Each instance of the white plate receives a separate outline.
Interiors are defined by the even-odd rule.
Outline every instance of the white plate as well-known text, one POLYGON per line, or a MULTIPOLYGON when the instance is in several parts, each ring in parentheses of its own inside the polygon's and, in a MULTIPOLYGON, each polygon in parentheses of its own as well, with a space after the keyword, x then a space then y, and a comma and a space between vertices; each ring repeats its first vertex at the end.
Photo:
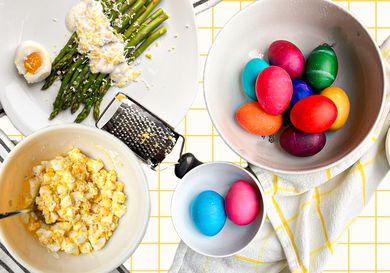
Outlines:
MULTIPOLYGON (((40 90, 42 83, 31 86, 28 86, 22 77, 18 75, 14 63, 14 56, 17 45, 24 40, 34 40, 44 45, 51 52, 53 59, 57 52, 64 46, 70 35, 65 26, 65 16, 70 7, 79 1, 76 0, 1 0, 0 5, 0 32, 2 36, 0 47, 0 82, 2 86, 0 94, 0 100, 7 114, 18 130, 27 135, 41 128, 54 124, 72 123, 77 115, 71 115, 70 111, 61 112, 54 121, 49 121, 48 117, 52 109, 52 104, 57 94, 58 84, 45 91, 40 90)), ((139 67, 143 72, 141 77, 147 84, 143 82, 134 83, 121 90, 143 105, 173 126, 177 126, 184 117, 196 96, 198 75, 198 47, 193 9, 191 3, 185 0, 163 0, 160 6, 169 14, 170 18, 165 24, 169 32, 159 41, 159 48, 153 45, 149 48, 153 55, 151 60, 144 57, 139 58, 140 63, 139 67), (173 37, 178 33, 178 38, 173 37)), ((112 87, 104 98, 101 108, 102 110, 119 90, 112 87)), ((95 122, 91 114, 84 122, 85 125, 93 126, 95 122)))

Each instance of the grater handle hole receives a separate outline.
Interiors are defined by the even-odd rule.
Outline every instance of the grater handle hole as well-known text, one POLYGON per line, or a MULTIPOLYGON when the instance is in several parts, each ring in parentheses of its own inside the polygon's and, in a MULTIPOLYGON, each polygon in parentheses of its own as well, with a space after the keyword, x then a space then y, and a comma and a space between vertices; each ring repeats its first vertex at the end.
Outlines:
POLYGON ((187 153, 183 155, 182 155, 178 162, 178 163, 175 167, 175 175, 179 178, 181 179, 182 178, 190 171, 198 166, 204 164, 196 158, 192 153, 187 153))

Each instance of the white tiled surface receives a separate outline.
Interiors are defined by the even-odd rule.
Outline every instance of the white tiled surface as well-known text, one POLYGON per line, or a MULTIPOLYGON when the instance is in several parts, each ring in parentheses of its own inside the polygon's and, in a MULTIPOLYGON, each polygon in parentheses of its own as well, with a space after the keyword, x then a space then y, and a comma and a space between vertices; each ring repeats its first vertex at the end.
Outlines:
MULTIPOLYGON (((343 237, 333 259, 325 272, 359 272, 363 273, 376 272, 390 272, 390 180, 382 185, 371 202, 349 231, 343 237)), ((152 207, 152 213, 149 226, 144 240, 136 252, 126 265, 132 272, 157 273, 169 271, 179 239, 175 233, 170 218, 170 198, 178 180, 174 175, 172 169, 155 172, 145 169, 149 179, 152 207)), ((199 78, 199 94, 190 111, 178 130, 187 137, 186 151, 194 151, 201 161, 224 160, 244 164, 239 157, 229 150, 217 133, 209 120, 203 99, 202 78, 199 78)), ((237 12, 252 2, 247 0, 226 0, 214 8, 205 12, 197 17, 200 45, 200 58, 203 66, 213 40, 224 24, 237 12)), ((349 1, 335 1, 359 16, 379 43, 390 34, 390 0, 353 0, 349 1)), ((13 139, 18 140, 23 139, 6 118, 1 118, 0 127, 13 139)), ((160 167, 166 168, 167 164, 160 167)))

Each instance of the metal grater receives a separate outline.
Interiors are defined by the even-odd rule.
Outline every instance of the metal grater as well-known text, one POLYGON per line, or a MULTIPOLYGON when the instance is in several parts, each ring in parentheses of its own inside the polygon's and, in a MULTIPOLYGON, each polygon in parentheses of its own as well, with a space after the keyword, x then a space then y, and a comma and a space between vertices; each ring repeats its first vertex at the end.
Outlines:
POLYGON ((122 93, 118 93, 103 112, 96 124, 97 127, 111 133, 122 141, 141 159, 153 169, 154 169, 170 154, 180 138, 182 139, 182 144, 180 152, 181 157, 184 144, 184 137, 178 133, 168 124, 138 103, 122 93))

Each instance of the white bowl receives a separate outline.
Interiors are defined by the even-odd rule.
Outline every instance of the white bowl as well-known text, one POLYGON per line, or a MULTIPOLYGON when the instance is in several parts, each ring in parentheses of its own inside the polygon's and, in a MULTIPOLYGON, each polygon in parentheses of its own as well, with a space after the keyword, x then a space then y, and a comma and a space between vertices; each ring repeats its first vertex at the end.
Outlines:
POLYGON ((307 173, 321 170, 334 166, 349 156, 353 156, 366 141, 371 141, 370 135, 383 109, 385 95, 385 71, 379 49, 369 33, 358 20, 345 9, 336 4, 326 0, 264 0, 255 2, 234 17, 218 35, 209 54, 204 75, 205 98, 210 115, 216 128, 227 144, 238 154, 250 163, 274 172, 290 174, 307 173), (271 143, 247 132, 238 125, 235 119, 235 112, 242 105, 249 101, 244 94, 240 81, 242 69, 256 51, 265 54, 272 41, 284 39, 294 42, 306 56, 317 46, 324 43, 333 44, 339 60, 339 73, 335 85, 341 87, 348 93, 351 103, 351 113, 347 125, 342 129, 333 133, 327 133, 327 144, 321 152, 313 157, 303 158, 293 157, 282 150, 278 143, 271 143))
POLYGON ((142 240, 148 223, 150 211, 150 201, 147 182, 144 174, 138 161, 129 148, 117 139, 104 131, 79 125, 65 125, 47 128, 29 136, 16 146, 7 157, 0 171, 0 211, 10 211, 16 209, 20 209, 23 202, 22 185, 24 176, 30 172, 33 165, 42 161, 50 159, 61 153, 62 154, 68 152, 72 146, 79 148, 90 157, 102 159, 107 169, 116 169, 120 180, 125 184, 125 192, 128 197, 126 202, 127 210, 126 214, 120 219, 118 228, 103 249, 90 255, 75 256, 62 253, 57 257, 38 242, 26 229, 19 216, 0 221, 0 240, 17 260, 30 271, 42 273, 48 272, 65 273, 81 272, 86 273, 96 273, 109 272, 127 260, 142 240))
POLYGON ((265 218, 263 194, 262 188, 255 177, 248 171, 234 164, 220 162, 203 164, 197 167, 186 174, 180 182, 175 191, 172 199, 171 210, 172 220, 175 228, 180 238, 191 248, 195 251, 203 255, 220 258, 231 256, 241 251, 249 245, 254 239, 260 230, 265 218), (209 237, 202 234, 197 230, 191 218, 190 211, 191 204, 197 195, 204 191, 209 190, 215 191, 224 197, 232 184, 238 180, 245 180, 253 184, 258 188, 260 195, 261 209, 256 219, 250 224, 246 226, 237 226, 227 219, 224 227, 215 237, 209 237))

